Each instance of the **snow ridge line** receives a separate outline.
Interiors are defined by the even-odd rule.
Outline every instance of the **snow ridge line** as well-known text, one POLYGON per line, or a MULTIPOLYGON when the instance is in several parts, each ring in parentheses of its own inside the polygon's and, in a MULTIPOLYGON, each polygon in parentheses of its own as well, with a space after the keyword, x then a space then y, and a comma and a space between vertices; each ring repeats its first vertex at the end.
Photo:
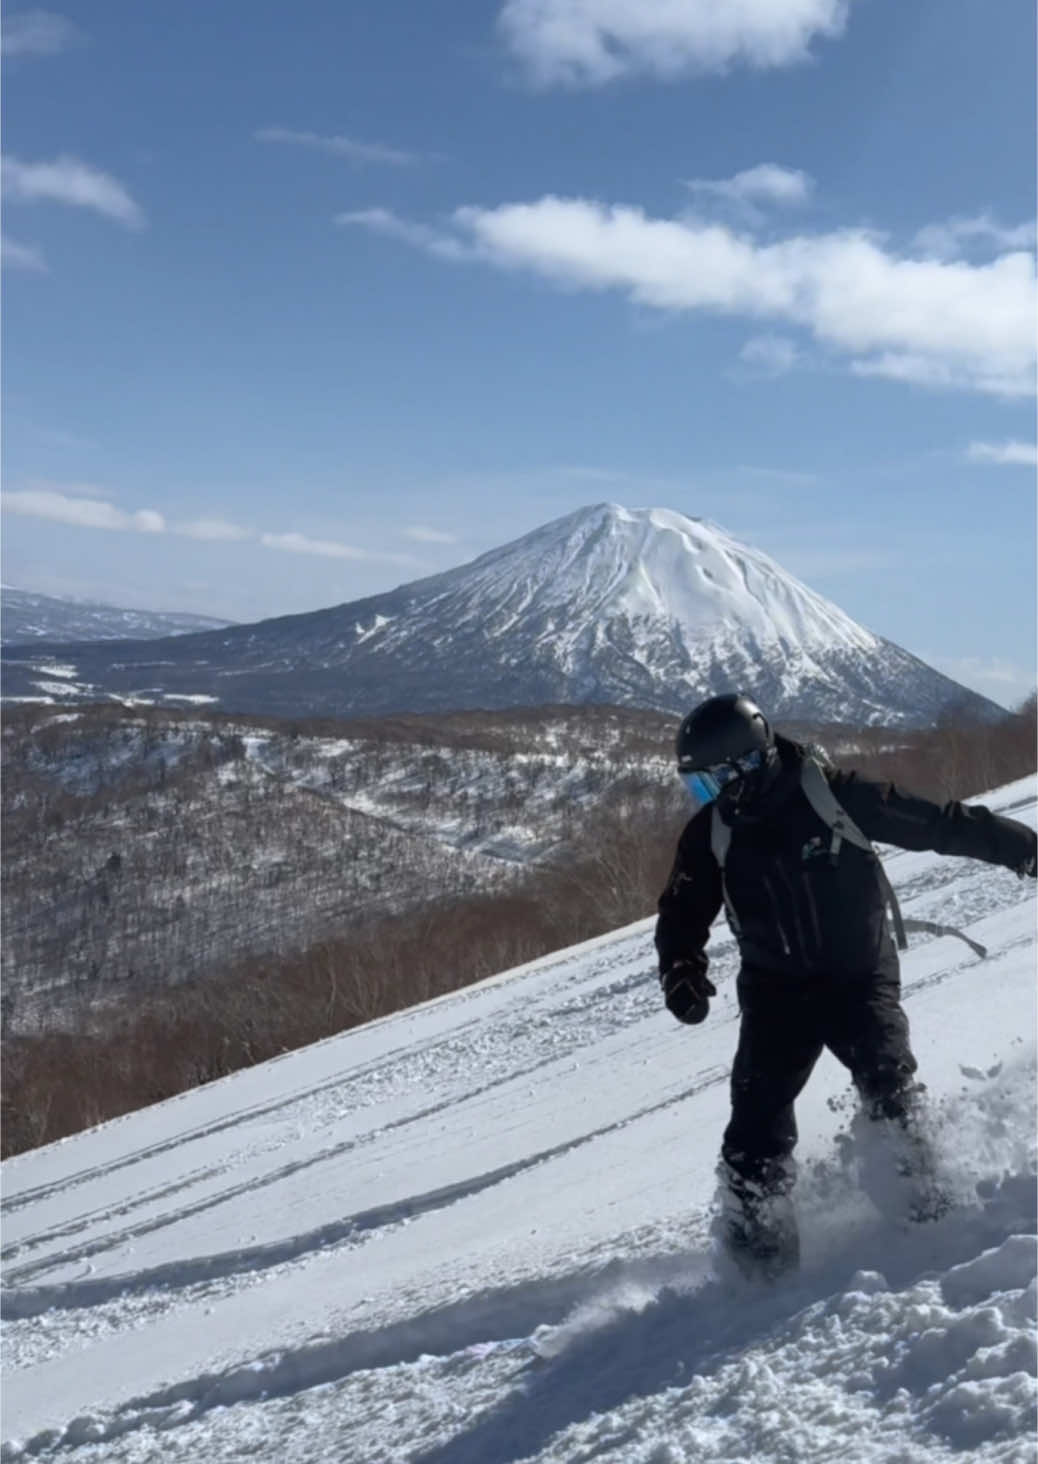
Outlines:
MULTIPOLYGON (((616 1121, 476 1177, 398 1201, 390 1202, 286 1239, 244 1249, 164 1264, 134 1273, 30 1288, 9 1288, 0 1297, 0 1314, 8 1320, 23 1320, 53 1309, 76 1309, 97 1306, 120 1296, 169 1287, 183 1288, 245 1272, 259 1271, 297 1261, 309 1254, 364 1238, 368 1232, 385 1229, 447 1206, 505 1182, 526 1171, 553 1160, 698 1094, 706 1088, 728 1080, 730 1068, 717 1066, 689 1088, 616 1121)), ((62 1258, 67 1263, 88 1257, 92 1252, 86 1248, 62 1258)), ((151 1225, 121 1234, 120 1241, 142 1234, 155 1227, 151 1225)))
MULTIPOLYGON (((105 1243, 97 1242, 54 1256, 6 1268, 9 1280, 23 1281, 58 1264, 84 1260, 110 1249, 241 1196, 267 1187, 379 1140, 382 1136, 463 1103, 474 1101, 513 1081, 520 1081, 562 1059, 555 1051, 531 1064, 505 1073, 480 1086, 411 1113, 297 1161, 288 1163, 255 1179, 224 1189, 218 1194, 145 1223, 108 1234, 105 1243)), ((134 1210, 202 1183, 222 1172, 225 1166, 219 1165, 190 1173, 179 1183, 141 1192, 139 1196, 111 1209, 98 1208, 59 1228, 44 1231, 0 1249, 0 1259, 10 1262, 20 1255, 37 1251, 42 1246, 77 1234, 99 1222, 116 1216, 132 1214, 134 1210)), ((607 995, 624 992, 643 981, 641 972, 634 977, 619 980, 604 990, 607 995)), ((382 1061, 357 1070, 359 1076, 382 1069, 382 1061)), ((426 1050, 433 1050, 454 1038, 444 1038, 426 1050)), ((578 1003, 561 1010, 583 1011, 578 1003)), ((590 1045, 598 1039, 592 1034, 582 1046, 590 1045)), ((277 1111, 275 1103, 262 1112, 277 1111)), ((293 1096, 287 1102, 302 1101, 293 1096)), ((569 1048, 568 1055, 579 1048, 569 1048)))
MULTIPOLYGON (((902 991, 904 999, 929 988, 940 985, 964 971, 994 961, 1011 952, 1034 944, 1034 936, 1027 935, 1008 942, 996 950, 990 948, 986 957, 966 956, 957 964, 917 978, 904 981, 902 991)), ((933 937, 935 941, 941 939, 948 940, 954 937, 933 937)))
MULTIPOLYGON (((43 1184, 0 1199, 0 1214, 11 1214, 28 1205, 175 1150, 183 1146, 267 1116, 294 1103, 303 1102, 392 1065, 394 1059, 402 1053, 413 1054, 416 1049, 406 1038, 368 1062, 308 1086, 303 1086, 274 1100, 235 1110, 231 1116, 191 1130, 97 1166, 79 1170, 57 1181, 43 1184)), ((469 1000, 489 983, 498 983, 538 965, 545 966, 555 959, 562 968, 573 960, 572 951, 606 944, 613 932, 542 957, 524 965, 433 999, 433 1003, 469 1000)), ((457 1025, 449 1034, 429 1040, 419 1050, 429 1054, 446 1044, 457 1041, 462 1033, 480 1026, 480 1019, 475 1017, 457 1025)), ((314 1053, 348 1035, 339 1032, 310 1045, 305 1051, 314 1053)), ((298 1050, 272 1057, 262 1066, 269 1071, 275 1064, 298 1059, 298 1050)), ((190 1089, 163 1102, 175 1104, 189 1100, 202 1089, 190 1089)), ((588 971, 578 965, 569 979, 579 986, 588 980, 588 971)), ((240 1081, 242 1073, 232 1073, 202 1088, 240 1081)), ((111 1125, 134 1122, 136 1112, 109 1121, 111 1125)), ((6 1161, 9 1175, 16 1173, 20 1155, 6 1161)), ((628 937, 633 945, 645 937, 640 928, 628 937)), ((393 1013, 377 1022, 393 1022, 404 1013, 393 1013)), ((648 922, 635 922, 640 927, 648 922)))
MULTIPOLYGON (((251 1180, 223 1189, 220 1193, 122 1230, 109 1232, 102 1241, 91 1242, 65 1252, 6 1268, 8 1281, 24 1281, 59 1264, 87 1260, 125 1243, 229 1202, 246 1194, 257 1192, 379 1140, 387 1134, 457 1105, 475 1100, 512 1081, 521 1081, 537 1071, 561 1060, 556 1052, 525 1068, 512 1071, 471 1090, 433 1104, 299 1160, 291 1162, 251 1180)), ((40 1246, 75 1234, 100 1221, 121 1214, 130 1214, 137 1208, 201 1182, 221 1172, 223 1165, 189 1175, 183 1183, 144 1193, 120 1208, 95 1211, 62 1228, 48 1231, 19 1242, 0 1252, 0 1257, 9 1261, 23 1252, 37 1250, 40 1246)))

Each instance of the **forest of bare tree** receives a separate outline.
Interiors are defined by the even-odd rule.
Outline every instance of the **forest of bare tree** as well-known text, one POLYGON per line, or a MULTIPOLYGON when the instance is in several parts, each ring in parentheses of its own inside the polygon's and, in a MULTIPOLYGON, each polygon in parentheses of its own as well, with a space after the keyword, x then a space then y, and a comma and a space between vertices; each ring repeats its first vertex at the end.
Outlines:
MULTIPOLYGON (((281 723, 108 705, 70 716, 46 707, 19 707, 7 715, 4 734, 3 1152, 15 1153, 652 913, 688 810, 670 763, 675 719, 617 708, 555 708, 369 721, 281 723)), ((834 759, 941 801, 972 796, 1035 770, 1036 721, 1034 697, 998 724, 951 723, 923 733, 801 727, 782 730, 822 741, 834 759)))

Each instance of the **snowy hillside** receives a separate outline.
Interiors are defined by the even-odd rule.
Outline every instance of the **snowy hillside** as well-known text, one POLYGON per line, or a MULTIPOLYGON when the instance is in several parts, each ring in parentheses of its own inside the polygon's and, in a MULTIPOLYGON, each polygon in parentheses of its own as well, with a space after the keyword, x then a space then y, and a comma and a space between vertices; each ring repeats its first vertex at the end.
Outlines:
POLYGON ((223 627, 228 622, 210 617, 178 612, 158 612, 127 609, 106 604, 44 595, 4 586, 0 590, 0 629, 3 645, 41 640, 59 642, 161 638, 223 627))
POLYGON ((5 655, 5 695, 70 701, 112 696, 158 702, 180 698, 207 699, 236 712, 337 715, 575 703, 619 704, 680 714, 708 694, 739 687, 751 691, 778 719, 926 726, 954 707, 990 717, 999 709, 856 623, 760 552, 732 538, 721 526, 665 509, 636 509, 603 503, 559 519, 458 569, 332 609, 141 646, 65 647, 44 656, 23 648, 5 655))
MULTIPOLYGON (((755 1292, 715 1276, 708 1239, 713 1173, 736 1029, 733 946, 722 923, 713 934, 718 999, 703 1028, 681 1028, 660 1008, 647 921, 4 1164, 5 1459, 120 1461, 332 1460, 358 1464, 678 1463, 762 1460, 864 1464, 1023 1464, 1035 1460, 1035 887, 976 863, 897 852, 887 862, 907 914, 956 921, 989 947, 983 963, 953 938, 926 940, 904 959, 904 992, 947 1181, 961 1203, 939 1223, 912 1229, 877 1213, 855 1183, 855 1149, 835 1142, 852 1117, 847 1074, 825 1056, 800 1104, 800 1211, 806 1262, 800 1276, 755 1292)), ((1029 777, 986 800, 1034 827, 1037 784, 1029 777)))

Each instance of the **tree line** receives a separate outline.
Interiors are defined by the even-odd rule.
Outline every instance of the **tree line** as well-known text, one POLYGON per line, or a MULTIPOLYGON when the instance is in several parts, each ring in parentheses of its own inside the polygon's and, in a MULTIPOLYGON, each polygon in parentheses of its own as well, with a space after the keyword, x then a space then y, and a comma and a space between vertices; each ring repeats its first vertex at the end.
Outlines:
MULTIPOLYGON (((633 776, 602 788, 594 805, 575 810, 565 845, 500 889, 440 888, 410 909, 354 915, 317 939, 225 961, 217 969, 135 995, 134 1002, 87 1009, 63 1031, 10 1034, 2 1044, 3 1154, 17 1153, 438 995, 653 913, 688 809, 671 780, 654 784, 633 776)), ((843 736, 834 760, 936 799, 967 798, 1035 772, 1038 726, 1035 697, 994 724, 951 722, 930 730, 908 733, 872 729, 843 736)))

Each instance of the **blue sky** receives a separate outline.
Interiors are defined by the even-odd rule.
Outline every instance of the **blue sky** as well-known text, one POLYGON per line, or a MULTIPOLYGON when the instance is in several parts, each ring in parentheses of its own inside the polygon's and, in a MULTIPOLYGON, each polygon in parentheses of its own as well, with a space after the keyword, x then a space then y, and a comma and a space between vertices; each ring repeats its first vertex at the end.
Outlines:
POLYGON ((456 0, 444 6, 377 0, 219 0, 163 6, 132 0, 91 0, 54 11, 7 6, 4 29, 4 580, 25 588, 248 620, 350 600, 453 565, 586 503, 657 505, 711 518, 768 553, 865 624, 1006 704, 1035 683, 1034 18, 1030 0, 668 0, 456 0))

